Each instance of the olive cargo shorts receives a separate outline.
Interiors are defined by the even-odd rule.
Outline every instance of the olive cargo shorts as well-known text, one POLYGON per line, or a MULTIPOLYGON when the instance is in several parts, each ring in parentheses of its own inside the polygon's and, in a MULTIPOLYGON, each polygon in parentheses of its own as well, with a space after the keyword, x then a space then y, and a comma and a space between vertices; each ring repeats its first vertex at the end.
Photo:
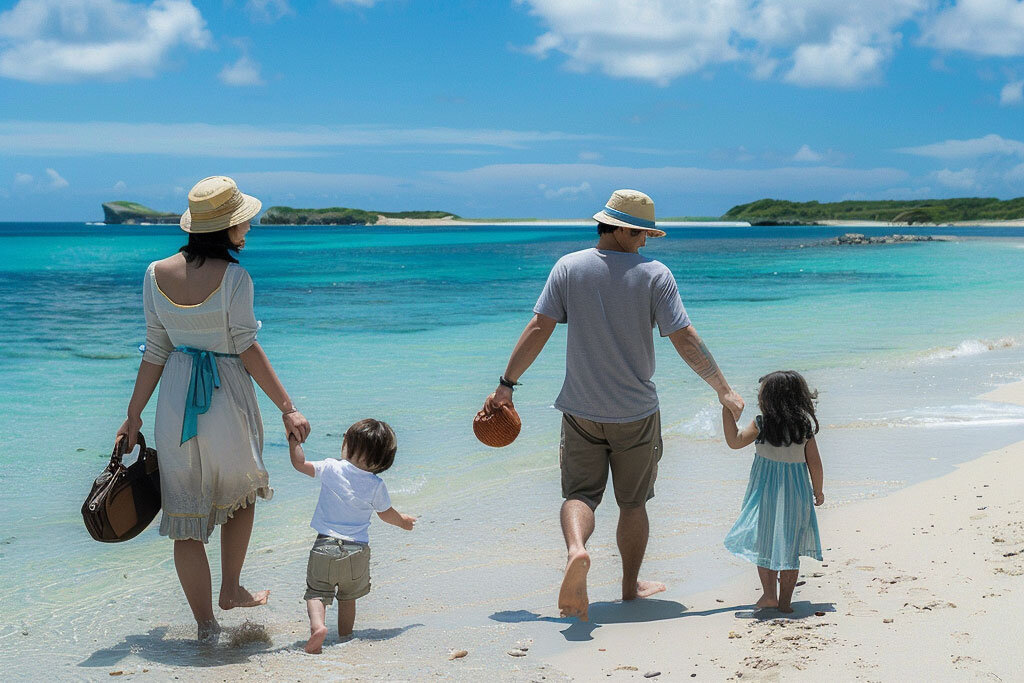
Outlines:
POLYGON ((662 449, 660 410, 648 417, 628 423, 600 423, 563 413, 560 446, 560 463, 562 492, 563 498, 581 500, 594 510, 601 503, 610 467, 616 503, 622 507, 638 507, 654 496, 654 485, 662 449))
POLYGON ((307 587, 303 600, 321 599, 326 606, 331 606, 336 593, 338 601, 354 600, 364 596, 370 592, 369 562, 370 556, 370 546, 319 535, 310 552, 307 567, 307 587))

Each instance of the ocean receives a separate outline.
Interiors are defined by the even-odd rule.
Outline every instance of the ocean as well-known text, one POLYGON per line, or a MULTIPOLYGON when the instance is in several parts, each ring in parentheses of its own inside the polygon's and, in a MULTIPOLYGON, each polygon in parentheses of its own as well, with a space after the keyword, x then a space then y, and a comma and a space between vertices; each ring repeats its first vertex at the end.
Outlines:
MULTIPOLYGON (((558 526, 558 413, 551 407, 563 377, 565 331, 559 328, 515 395, 524 431, 508 449, 491 449, 474 440, 471 419, 495 384, 553 263, 563 254, 595 244, 593 227, 497 225, 464 227, 254 227, 239 258, 254 280, 259 339, 295 403, 312 422, 307 458, 337 457, 345 427, 364 416, 387 420, 400 441, 395 466, 384 475, 397 508, 421 517, 411 534, 374 522, 374 592, 361 602, 356 634, 368 623, 364 638, 413 638, 408 629, 483 638, 458 629, 506 629, 552 607, 564 556, 558 526)), ((827 504, 820 514, 841 514, 843 504, 948 472, 956 464, 1022 436, 1024 409, 980 400, 980 393, 1024 375, 1024 228, 900 229, 951 235, 954 240, 851 248, 823 244, 849 229, 812 227, 670 228, 641 252, 671 267, 689 315, 735 389, 749 402, 742 423, 756 415, 756 378, 773 369, 798 369, 818 391, 827 504)), ((173 253, 184 241, 174 226, 102 226, 77 223, 0 223, 0 392, 5 398, 0 427, 0 579, 5 587, 0 624, 0 666, 28 676, 46 671, 87 678, 122 669, 210 663, 188 640, 194 627, 174 575, 170 543, 152 528, 126 544, 102 545, 90 540, 78 509, 107 458, 131 392, 144 335, 140 285, 147 263, 173 253), (37 638, 41 631, 62 640, 59 652, 37 638)), ((721 438, 720 411, 712 393, 660 339, 656 376, 667 445, 651 513, 651 540, 644 572, 683 591, 706 587, 725 574, 748 570, 720 546, 742 496, 751 453, 728 451, 721 438)), ((257 506, 256 525, 243 577, 248 587, 273 589, 269 608, 224 617, 228 624, 256 618, 269 635, 262 648, 285 653, 304 634, 303 575, 317 484, 291 470, 276 408, 260 393, 266 428, 265 458, 276 497, 257 506)), ((612 600, 617 584, 613 503, 605 502, 598 514, 592 593, 612 600)), ((213 661, 237 661, 244 649, 218 651, 213 661)), ((151 434, 155 399, 144 414, 144 433, 151 434)), ((216 592, 218 541, 210 544, 216 592)))

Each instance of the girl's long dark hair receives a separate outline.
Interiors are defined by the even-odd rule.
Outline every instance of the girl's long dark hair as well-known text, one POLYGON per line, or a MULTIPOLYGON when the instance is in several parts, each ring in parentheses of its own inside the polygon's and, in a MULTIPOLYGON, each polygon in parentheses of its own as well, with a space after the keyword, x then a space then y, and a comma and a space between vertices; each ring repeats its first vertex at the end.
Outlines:
POLYGON ((239 263, 232 253, 236 253, 240 250, 230 239, 228 234, 229 228, 220 231, 205 233, 189 233, 188 243, 179 249, 188 263, 196 262, 196 267, 201 267, 207 258, 221 259, 233 263, 239 263))
POLYGON ((815 414, 814 401, 817 397, 817 391, 812 391, 803 377, 796 371, 787 370, 772 372, 759 379, 760 386, 758 400, 762 415, 762 429, 759 439, 777 447, 806 442, 819 431, 819 424, 815 414))

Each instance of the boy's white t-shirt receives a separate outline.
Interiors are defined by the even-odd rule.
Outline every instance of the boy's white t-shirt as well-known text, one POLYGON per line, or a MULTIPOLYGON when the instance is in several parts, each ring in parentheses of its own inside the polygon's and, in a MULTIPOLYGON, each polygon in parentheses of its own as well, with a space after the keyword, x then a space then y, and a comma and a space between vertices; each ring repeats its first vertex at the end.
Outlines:
POLYGON ((373 473, 360 469, 347 460, 327 459, 309 462, 315 468, 315 476, 321 479, 321 489, 319 499, 310 526, 319 533, 336 538, 361 543, 368 543, 368 529, 372 513, 387 511, 392 505, 384 480, 373 473))

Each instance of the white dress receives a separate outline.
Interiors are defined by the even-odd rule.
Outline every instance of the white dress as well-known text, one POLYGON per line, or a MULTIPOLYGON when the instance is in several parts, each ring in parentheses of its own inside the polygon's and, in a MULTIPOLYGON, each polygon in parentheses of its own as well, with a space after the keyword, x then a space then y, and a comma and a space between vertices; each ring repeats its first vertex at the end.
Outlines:
POLYGON ((162 510, 160 533, 176 540, 193 539, 206 543, 215 526, 226 522, 238 508, 254 503, 257 496, 268 499, 273 495, 262 459, 263 426, 251 378, 238 355, 254 344, 259 325, 253 311, 253 284, 248 272, 233 262, 227 267, 220 285, 203 303, 185 306, 174 303, 159 288, 152 263, 146 273, 143 290, 147 333, 143 361, 165 366, 160 380, 155 425, 155 438, 161 482, 162 510), (220 386, 213 389, 207 412, 197 416, 196 435, 182 443, 186 401, 199 349, 218 353, 212 359, 220 386))

